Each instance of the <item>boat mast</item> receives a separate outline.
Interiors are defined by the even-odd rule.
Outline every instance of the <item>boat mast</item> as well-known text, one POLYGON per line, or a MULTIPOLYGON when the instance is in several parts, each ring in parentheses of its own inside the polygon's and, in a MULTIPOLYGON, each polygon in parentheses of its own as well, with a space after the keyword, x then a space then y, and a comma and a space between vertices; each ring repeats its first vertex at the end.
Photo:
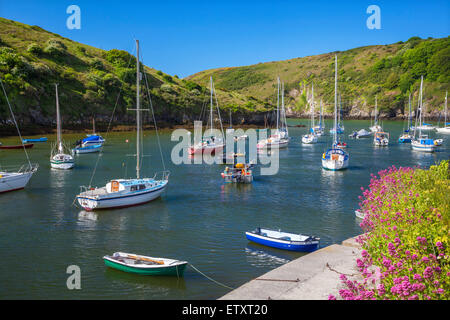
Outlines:
POLYGON ((280 88, 280 79, 278 76, 277 80, 278 84, 277 91, 277 113, 276 128, 277 130, 276 131, 278 132, 278 128, 279 128, 278 124, 279 120, 279 104, 280 88))
POLYGON ((137 129, 136 156, 137 160, 136 167, 136 174, 138 180, 140 177, 140 127, 141 125, 140 120, 141 122, 140 115, 140 81, 139 60, 139 40, 136 40, 136 59, 137 63, 136 68, 136 85, 137 89, 136 94, 136 115, 137 129))
POLYGON ((422 127, 423 109, 422 93, 423 83, 423 76, 421 76, 421 80, 419 100, 420 105, 419 109, 420 113, 419 122, 419 139, 422 135, 422 127))
POLYGON ((284 82, 282 82, 282 91, 281 98, 282 102, 281 113, 280 118, 281 116, 281 128, 284 129, 285 116, 284 101, 284 82))
POLYGON ((57 127, 57 141, 58 151, 59 153, 63 153, 63 149, 61 135, 61 127, 60 112, 59 108, 58 89, 58 84, 55 84, 56 94, 56 109, 57 127))
POLYGON ((92 120, 93 126, 93 133, 95 136, 95 130, 96 132, 95 127, 95 119, 93 116, 92 120))
POLYGON ((323 111, 322 98, 320 101, 320 112, 319 125, 321 129, 322 127, 322 121, 323 111))
POLYGON ((448 126, 447 125, 447 96, 448 92, 446 90, 445 102, 445 106, 444 121, 444 127, 448 126))
POLYGON ((337 144, 337 55, 335 55, 335 100, 335 106, 334 111, 335 115, 334 124, 334 143, 337 144))
POLYGON ((411 116, 411 93, 409 93, 409 107, 408 122, 408 134, 411 134, 409 133, 411 126, 411 119, 412 121, 411 116))
POLYGON ((375 127, 378 123, 377 114, 377 94, 375 97, 375 110, 374 123, 375 127))
POLYGON ((311 127, 313 130, 314 126, 314 110, 315 112, 314 105, 314 87, 312 82, 312 98, 311 113, 312 111, 311 118, 311 127))
POLYGON ((213 80, 211 75, 210 77, 210 88, 211 86, 210 93, 210 119, 211 125, 211 134, 212 136, 213 124, 213 118, 212 114, 213 102, 213 80))

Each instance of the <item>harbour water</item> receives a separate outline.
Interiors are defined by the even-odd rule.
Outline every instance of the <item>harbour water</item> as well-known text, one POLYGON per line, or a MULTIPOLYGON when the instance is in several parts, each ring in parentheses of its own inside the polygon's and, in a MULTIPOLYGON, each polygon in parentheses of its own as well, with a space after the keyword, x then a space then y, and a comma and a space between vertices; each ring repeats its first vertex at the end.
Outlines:
MULTIPOLYGON (((185 260, 215 280, 234 288, 302 255, 261 246, 247 242, 244 233, 258 226, 320 236, 322 248, 362 233, 354 214, 362 187, 367 187, 371 175, 392 165, 427 167, 450 157, 450 142, 449 138, 433 155, 410 150, 410 144, 398 144, 397 140, 403 128, 403 122, 385 121, 382 125, 391 135, 389 147, 375 147, 371 138, 358 140, 347 138, 351 131, 369 127, 369 121, 345 121, 345 134, 341 136, 349 144, 350 164, 348 170, 337 172, 326 171, 321 168, 321 154, 332 144, 329 134, 314 145, 301 145, 301 135, 307 133, 307 128, 289 127, 292 140, 288 148, 280 151, 280 170, 276 176, 256 176, 252 185, 224 184, 220 175, 223 165, 174 165, 170 160, 171 149, 177 142, 170 141, 170 131, 162 131, 160 135, 166 168, 171 171, 168 188, 161 198, 144 205, 124 209, 86 212, 72 204, 82 185, 88 185, 99 154, 75 155, 76 166, 73 170, 63 171, 51 170, 49 160, 51 143, 56 137, 49 134, 49 142, 38 144, 28 151, 32 162, 40 163, 39 169, 25 189, 0 195, 0 299, 217 299, 231 290, 207 279, 188 266, 184 278, 168 277, 148 277, 129 274, 105 267, 102 259, 104 255, 119 251, 185 260), (81 271, 81 290, 68 290, 66 268, 71 265, 78 265, 81 271)), ((135 171, 135 158, 128 156, 135 153, 135 133, 109 133, 93 181, 92 186, 102 186, 110 179, 134 176, 135 171)), ((150 176, 163 169, 154 132, 145 132, 143 172, 150 176)), ((23 150, 0 150, 0 164, 5 166, 27 162, 23 150)), ((63 139, 72 144, 83 134, 64 134, 63 139)), ((309 119, 288 119, 288 125, 309 124, 309 119)), ((17 138, 1 138, 3 145, 17 143, 17 138)), ((332 121, 326 121, 327 134, 332 121)))

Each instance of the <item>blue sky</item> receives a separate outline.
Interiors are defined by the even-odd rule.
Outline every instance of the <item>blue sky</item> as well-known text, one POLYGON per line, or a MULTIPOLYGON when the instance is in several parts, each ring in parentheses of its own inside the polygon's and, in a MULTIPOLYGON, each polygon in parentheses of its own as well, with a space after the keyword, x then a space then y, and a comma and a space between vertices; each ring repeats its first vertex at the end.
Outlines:
POLYGON ((140 40, 145 64, 169 74, 184 77, 203 70, 220 67, 240 66, 318 54, 368 45, 395 43, 400 40, 404 41, 413 36, 440 38, 450 35, 450 0, 418 1, 414 0, 368 1, 347 0, 333 1, 308 0, 284 1, 249 0, 205 1, 134 1, 105 1, 63 0, 31 1, 27 0, 15 1, 0 0, 0 16, 31 25, 37 25, 45 29, 76 41, 107 50, 115 48, 133 52, 135 37, 140 40), (381 30, 369 30, 365 24, 370 14, 366 13, 367 6, 375 4, 381 8, 381 30), (67 7, 74 4, 81 8, 81 30, 69 30, 66 26, 66 21, 69 16, 66 12, 67 7))

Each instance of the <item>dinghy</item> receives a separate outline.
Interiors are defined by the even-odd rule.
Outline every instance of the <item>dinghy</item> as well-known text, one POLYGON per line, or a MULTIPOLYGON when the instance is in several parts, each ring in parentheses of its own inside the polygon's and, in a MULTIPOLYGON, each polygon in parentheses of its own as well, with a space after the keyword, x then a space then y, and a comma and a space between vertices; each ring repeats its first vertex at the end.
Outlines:
POLYGON ((44 137, 40 137, 42 138, 32 139, 22 139, 23 143, 29 143, 33 142, 36 143, 43 142, 47 142, 48 138, 44 137))
POLYGON ((81 154, 99 152, 102 148, 102 144, 99 144, 95 145, 88 145, 84 146, 80 145, 76 145, 76 147, 72 149, 72 154, 81 154))
POLYGON ((237 163, 231 167, 226 166, 225 171, 221 173, 221 175, 224 180, 224 182, 229 183, 233 182, 236 183, 252 183, 253 181, 253 173, 252 169, 254 165, 253 163, 237 163))
POLYGON ((374 145, 377 146, 388 146, 389 142, 389 133, 379 131, 375 133, 374 138, 374 145))
POLYGON ((35 145, 31 143, 28 144, 14 145, 0 145, 0 149, 28 149, 33 147, 35 145))
POLYGON ((111 256, 107 255, 103 257, 104 262, 106 266, 126 272, 143 275, 164 276, 175 276, 182 277, 188 262, 171 259, 155 257, 151 257, 120 252, 116 252, 111 256))
POLYGON ((271 230, 267 229, 263 229, 258 227, 253 231, 245 233, 248 240, 264 245, 280 249, 295 251, 307 252, 311 252, 319 248, 319 244, 320 238, 312 236, 303 235, 271 230))

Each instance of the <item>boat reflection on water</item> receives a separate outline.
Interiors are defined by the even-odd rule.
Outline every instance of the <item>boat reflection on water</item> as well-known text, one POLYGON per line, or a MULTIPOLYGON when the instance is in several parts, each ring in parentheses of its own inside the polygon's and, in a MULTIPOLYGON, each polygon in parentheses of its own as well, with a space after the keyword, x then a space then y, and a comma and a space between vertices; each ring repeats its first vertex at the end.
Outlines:
POLYGON ((133 274, 110 268, 105 266, 105 277, 109 282, 113 284, 113 289, 116 290, 132 291, 135 293, 140 291, 142 295, 141 298, 146 299, 150 293, 146 291, 151 291, 151 295, 158 291, 158 296, 162 299, 166 296, 174 296, 174 290, 186 290, 185 276, 189 276, 189 269, 186 270, 184 277, 162 276, 148 276, 133 274))
POLYGON ((282 250, 274 248, 268 247, 254 243, 249 242, 245 249, 247 260, 249 264, 255 267, 265 268, 269 265, 276 267, 285 264, 308 253, 303 252, 298 252, 282 250))
POLYGON ((98 220, 98 216, 97 213, 93 212, 90 212, 82 210, 82 211, 79 212, 78 216, 78 220, 84 222, 95 222, 98 220))

